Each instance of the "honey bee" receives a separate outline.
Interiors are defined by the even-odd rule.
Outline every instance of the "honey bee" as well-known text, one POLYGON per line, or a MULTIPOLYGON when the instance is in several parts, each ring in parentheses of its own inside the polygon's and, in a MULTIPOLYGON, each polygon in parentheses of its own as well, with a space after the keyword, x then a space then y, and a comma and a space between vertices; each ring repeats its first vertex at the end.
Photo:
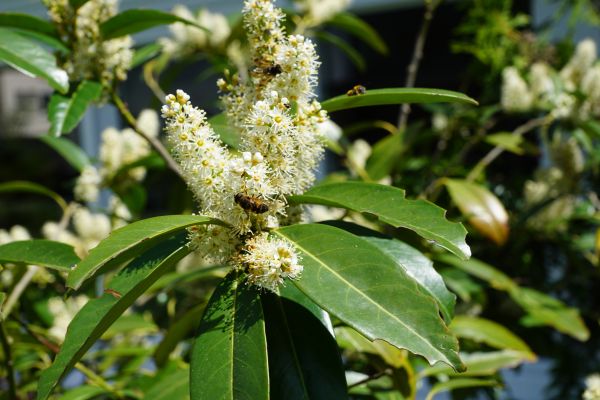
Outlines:
POLYGON ((364 86, 360 85, 355 85, 353 88, 347 91, 347 96, 354 96, 361 95, 366 93, 366 89, 364 86))
POLYGON ((261 214, 269 211, 268 205, 258 198, 246 195, 242 193, 239 193, 234 196, 234 200, 236 204, 238 204, 243 210, 250 211, 256 214, 261 214))
POLYGON ((277 64, 273 64, 273 65, 268 66, 265 68, 263 68, 263 72, 269 75, 275 76, 280 74, 283 72, 282 69, 281 65, 277 64))

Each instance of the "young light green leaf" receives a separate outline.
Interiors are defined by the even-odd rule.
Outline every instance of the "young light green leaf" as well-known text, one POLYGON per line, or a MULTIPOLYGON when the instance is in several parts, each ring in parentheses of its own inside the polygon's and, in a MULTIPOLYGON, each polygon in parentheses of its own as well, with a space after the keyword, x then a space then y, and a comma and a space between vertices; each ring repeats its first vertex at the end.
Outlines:
POLYGON ((484 343, 495 348, 503 350, 505 349, 514 350, 527 354, 530 361, 535 361, 536 357, 527 344, 521 339, 505 327, 495 322, 482 318, 464 315, 459 315, 454 318, 450 326, 451 331, 459 338, 469 339, 477 342, 484 343))
POLYGON ((474 105, 478 104, 475 100, 461 93, 440 89, 416 88, 400 88, 368 89, 367 87, 366 93, 354 96, 342 95, 323 101, 321 104, 326 111, 330 112, 361 107, 384 105, 394 105, 408 103, 424 103, 447 102, 474 105))
POLYGON ((38 138, 57 152, 73 167, 80 172, 87 166, 92 163, 86 153, 78 146, 73 142, 64 138, 45 135, 38 138))
POLYGON ((453 379, 448 381, 440 382, 436 383, 431 389, 428 394, 425 400, 433 400, 435 395, 441 393, 459 389, 481 387, 499 386, 498 382, 492 379, 484 379, 464 378, 462 379, 453 379))
POLYGON ((57 31, 54 25, 48 21, 32 15, 22 13, 4 12, 0 12, 0 27, 14 28, 26 31, 30 31, 48 36, 58 40, 59 36, 57 31))
POLYGON ((218 399, 239 400, 269 400, 269 384, 266 337, 263 313, 258 290, 246 284, 238 271, 232 271, 217 287, 210 300, 200 324, 199 332, 192 350, 190 366, 190 392, 192 400, 218 399))
POLYGON ((114 231, 97 246, 90 251, 89 255, 72 270, 67 279, 67 286, 73 289, 78 289, 85 280, 92 276, 106 270, 117 266, 123 262, 138 255, 168 238, 194 225, 212 224, 223 225, 223 222, 203 216, 187 215, 172 215, 155 217, 135 222, 114 231))
POLYGON ((399 268, 401 268, 419 284, 423 290, 427 292, 431 297, 435 299, 439 306, 446 323, 452 321, 456 299, 455 295, 447 289, 442 278, 433 267, 433 262, 417 250, 410 246, 397 240, 391 239, 385 239, 374 237, 363 237, 363 239, 374 245, 391 258, 399 268))
POLYGON ((400 268, 384 253, 370 243, 341 229, 319 224, 307 224, 280 228, 273 234, 283 237, 295 245, 302 259, 304 270, 301 278, 293 283, 303 292, 321 307, 358 331, 370 340, 383 339, 395 346, 423 356, 431 363, 442 361, 461 371, 463 366, 458 356, 458 344, 439 316, 437 303, 404 270, 400 268))
POLYGON ((0 193, 23 192, 32 193, 46 196, 52 199, 60 206, 63 211, 67 209, 67 204, 65 200, 59 195, 46 187, 33 182, 25 181, 11 181, 7 182, 0 183, 0 193))
POLYGON ((492 240, 498 245, 503 245, 508 238, 509 232, 508 219, 508 215, 504 207, 498 198, 486 188, 478 184, 472 183, 465 180, 451 179, 443 179, 443 183, 446 187, 453 201, 472 226, 484 236, 492 240))
POLYGON ((29 75, 39 77, 44 79, 48 82, 50 86, 62 93, 66 93, 69 87, 68 74, 57 66, 55 57, 38 44, 6 28, 0 28, 0 36, 2 39, 0 42, 0 60, 20 71, 29 75))
POLYGON ((295 302, 270 293, 264 293, 261 297, 265 318, 269 360, 270 397, 280 399, 319 399, 328 400, 347 399, 344 370, 336 342, 331 333, 312 312, 295 302))
POLYGON ((412 230, 424 238, 435 242, 439 245, 462 258, 470 257, 470 247, 465 243, 466 230, 461 224, 448 221, 445 217, 445 210, 425 200, 409 200, 405 198, 405 192, 400 189, 384 185, 356 182, 342 182, 316 186, 310 189, 302 195, 289 197, 289 202, 297 204, 319 204, 328 206, 345 208, 356 211, 375 215, 382 221, 396 227, 402 227, 412 230))
POLYGON ((499 132, 499 133, 488 135, 484 138, 485 142, 501 148, 508 151, 518 155, 522 155, 526 151, 521 147, 524 141, 523 136, 519 135, 515 135, 510 132, 499 132))
POLYGON ((512 279, 502 272, 488 264, 476 259, 465 260, 461 260, 453 256, 445 254, 440 254, 435 256, 435 260, 455 267, 489 283, 494 288, 500 290, 507 291, 514 287, 518 286, 512 279))
POLYGON ((72 246, 63 243, 47 240, 38 239, 34 240, 28 240, 11 242, 0 246, 0 263, 13 263, 42 266, 64 272, 68 272, 80 259, 75 253, 72 246))
POLYGON ((51 98, 48 107, 48 118, 51 124, 49 135, 57 137, 64 133, 70 133, 78 124, 83 117, 89 105, 100 97, 102 90, 102 84, 91 81, 82 81, 79 85, 76 91, 70 97, 54 94, 51 98))
POLYGON ((363 20, 352 14, 343 12, 337 14, 326 23, 328 24, 341 29, 351 34, 364 42, 380 53, 386 55, 389 51, 387 45, 375 29, 363 20))
POLYGON ((102 37, 106 40, 112 39, 123 36, 129 35, 162 25, 166 25, 178 22, 194 26, 201 29, 206 30, 206 28, 200 26, 196 23, 166 12, 152 9, 129 9, 118 14, 104 22, 100 25, 100 30, 102 37))
POLYGON ((63 344, 52 365, 42 372, 38 385, 37 400, 46 400, 60 380, 76 363, 121 314, 163 274, 177 262, 191 251, 186 244, 185 235, 181 234, 179 236, 163 242, 134 260, 119 272, 110 282, 102 297, 91 300, 79 311, 70 324, 63 344))
POLYGON ((488 376, 493 374, 504 368, 513 368, 525 362, 529 362, 529 355, 515 350, 502 350, 502 351, 467 353, 461 353, 461 358, 466 366, 466 370, 458 374, 446 365, 440 364, 426 368, 420 371, 418 375, 421 378, 440 374, 452 376, 488 376))

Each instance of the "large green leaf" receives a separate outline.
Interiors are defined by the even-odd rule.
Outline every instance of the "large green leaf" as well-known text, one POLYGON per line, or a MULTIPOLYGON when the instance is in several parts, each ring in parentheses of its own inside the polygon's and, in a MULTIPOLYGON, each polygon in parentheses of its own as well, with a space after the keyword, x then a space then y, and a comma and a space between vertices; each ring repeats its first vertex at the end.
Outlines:
POLYGON ((32 15, 20 13, 8 12, 0 12, 0 27, 16 28, 17 29, 30 31, 57 39, 59 38, 58 33, 54 25, 48 21, 32 15))
POLYGON ((445 102, 460 103, 474 105, 478 104, 475 100, 461 93, 439 89, 417 88, 388 88, 384 89, 367 89, 366 93, 354 96, 342 95, 326 100, 321 103, 323 108, 329 112, 362 107, 384 105, 394 105, 406 103, 426 103, 445 102))
POLYGON ((217 287, 210 300, 200 324, 199 333, 193 347, 190 367, 190 392, 192 400, 217 399, 244 400, 269 400, 269 385, 266 334, 262 308, 258 290, 246 284, 238 271, 232 271, 217 287))
POLYGON ((86 153, 78 146, 73 142, 64 138, 45 135, 40 137, 39 139, 51 147, 57 152, 73 167, 80 172, 87 166, 92 163, 86 153))
POLYGON ((283 285, 279 287, 278 292, 281 297, 294 302, 300 305, 313 314, 313 316, 321 322, 333 336, 335 336, 332 322, 329 314, 316 304, 295 286, 296 285, 283 285))
POLYGON ((124 268, 111 280, 102 296, 91 300, 79 311, 70 324, 63 344, 52 365, 42 372, 38 385, 38 400, 47 399, 53 389, 63 377, 120 315, 164 273, 178 261, 191 251, 185 244, 185 235, 181 235, 163 242, 134 260, 124 268))
POLYGON ((47 240, 25 240, 23 241, 17 241, 5 244, 0 246, 0 263, 18 263, 42 266, 60 271, 67 272, 81 259, 76 255, 72 246, 63 243, 47 240))
POLYGON ((478 342, 484 343, 490 346, 500 349, 508 349, 518 351, 528 355, 530 360, 534 361, 536 357, 525 342, 505 327, 495 322, 482 318, 464 315, 460 315, 455 317, 451 323, 450 328, 454 334, 460 338, 469 339, 478 342))
POLYGON ((378 247, 382 252, 388 255, 391 259, 420 285, 430 296, 436 300, 438 304, 446 322, 448 323, 452 320, 456 299, 454 294, 448 291, 442 278, 433 267, 433 262, 417 250, 410 246, 397 240, 372 237, 364 237, 363 239, 378 247))
POLYGON ((356 182, 342 182, 316 186, 306 192, 302 195, 290 197, 290 203, 311 204, 319 204, 328 206, 345 208, 360 212, 372 214, 376 216, 382 221, 396 227, 408 228, 426 239, 434 241, 439 245, 462 258, 467 258, 471 255, 469 246, 465 243, 466 230, 461 224, 451 222, 445 219, 445 210, 425 200, 409 200, 405 198, 405 192, 400 189, 384 185, 356 182))
POLYGON ((51 124, 49 135, 57 137, 64 133, 70 133, 78 124, 83 117, 89 105, 100 97, 102 90, 102 84, 91 81, 82 81, 79 85, 76 91, 69 97, 58 94, 54 94, 51 98, 48 107, 48 118, 51 124))
POLYGON ((454 379, 447 381, 437 383, 432 387, 425 400, 433 400, 436 394, 450 391, 458 389, 481 387, 499 386, 498 382, 492 379, 484 379, 464 378, 462 379, 454 379))
POLYGON ((313 399, 334 400, 347 398, 344 370, 336 342, 331 333, 312 312, 295 302, 270 293, 266 293, 261 296, 266 321, 269 362, 270 396, 275 399, 313 399))
POLYGON ((196 23, 166 12, 152 9, 129 9, 118 14, 104 22, 100 26, 100 32, 105 40, 113 39, 119 37, 132 34, 162 25, 170 24, 178 22, 193 25, 201 29, 206 30, 205 28, 196 24, 196 23))
POLYGON ((494 241, 498 245, 504 244, 508 238, 509 231, 508 222, 508 215, 504 207, 498 198, 485 187, 465 180, 451 179, 444 179, 443 182, 447 188, 453 201, 472 226, 483 235, 494 241))
POLYGON ((67 279, 67 286, 77 290, 85 280, 94 275, 110 268, 115 267, 123 262, 136 256, 166 239, 184 230, 190 226, 208 224, 224 224, 220 221, 202 216, 188 215, 171 215, 151 218, 135 222, 114 231, 96 247, 90 251, 89 255, 72 270, 67 279))
POLYGON ((349 33, 371 46, 375 50, 382 54, 386 54, 389 52, 387 45, 375 29, 363 20, 352 14, 343 12, 337 14, 326 23, 328 24, 337 27, 349 33))
POLYGON ((504 350, 500 351, 484 352, 471 353, 467 354, 461 353, 461 358, 466 366, 466 370, 458 374, 449 367, 441 364, 425 368, 418 373, 419 378, 441 374, 453 376, 489 376, 504 368, 513 368, 525 362, 529 362, 529 355, 518 351, 510 350, 504 350))
POLYGON ((405 348, 412 352, 423 356, 431 363, 442 361, 461 371, 463 366, 458 356, 458 343, 440 318, 437 303, 411 277, 383 252, 367 241, 340 229, 324 225, 308 224, 291 226, 278 229, 273 233, 288 240, 295 245, 302 259, 304 271, 300 279, 293 282, 296 286, 321 307, 358 331, 371 340, 382 339, 400 348, 405 348))
POLYGON ((57 67, 56 60, 53 55, 36 43, 6 28, 0 28, 0 59, 18 70, 32 76, 36 76, 45 79, 51 87, 63 93, 68 91, 69 85, 67 73, 63 70, 57 67))
POLYGON ((24 192, 37 194, 49 197, 53 200, 60 206, 63 211, 67 209, 67 204, 65 200, 58 194, 42 185, 33 182, 25 181, 11 181, 0 183, 0 193, 24 192))

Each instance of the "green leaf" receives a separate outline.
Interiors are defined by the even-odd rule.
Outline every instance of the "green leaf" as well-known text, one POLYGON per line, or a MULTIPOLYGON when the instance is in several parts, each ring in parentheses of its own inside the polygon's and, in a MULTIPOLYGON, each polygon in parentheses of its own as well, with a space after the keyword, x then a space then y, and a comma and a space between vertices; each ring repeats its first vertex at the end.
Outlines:
POLYGON ((73 142, 67 139, 45 135, 38 138, 57 152, 72 166, 81 173, 86 166, 91 165, 91 161, 85 152, 73 142))
POLYGON ((313 316, 321 322, 323 326, 325 326, 332 336, 334 336, 334 329, 329 314, 316 304, 294 285, 281 285, 278 290, 281 297, 294 302, 300 305, 313 314, 313 316))
POLYGON ((352 14, 343 12, 337 14, 326 23, 341 29, 351 34, 364 42, 380 53, 386 55, 389 51, 387 45, 375 29, 363 20, 352 14))
POLYGON ((398 163, 404 147, 402 140, 402 135, 389 135, 377 142, 373 147, 371 155, 368 159, 365 168, 370 178, 376 181, 390 175, 398 163))
POLYGON ((208 121, 213 129, 219 136, 223 142, 232 148, 235 149, 239 148, 241 141, 241 137, 239 132, 228 124, 226 115, 223 112, 212 117, 208 121))
POLYGON ((38 44, 6 28, 0 28, 0 37, 2 37, 2 41, 0 41, 0 61, 5 62, 16 69, 28 75, 40 77, 46 80, 50 86, 62 93, 67 93, 69 86, 68 76, 65 71, 57 67, 55 57, 38 44))
MULTIPOLYGON (((160 367, 164 366, 167 362, 170 354, 174 350, 178 343, 182 341, 186 336, 196 328, 198 320, 202 317, 206 304, 201 304, 190 309, 172 324, 168 329, 162 340, 156 348, 154 355, 155 362, 160 367)), ((186 375, 186 381, 188 376, 186 375)))
POLYGON ((461 224, 451 222, 445 219, 445 210, 425 200, 409 200, 405 198, 405 192, 400 189, 388 186, 376 184, 355 182, 342 182, 316 186, 299 196, 290 196, 289 202, 299 204, 319 204, 328 206, 345 208, 359 212, 372 214, 378 217, 381 221, 396 227, 403 227, 411 230, 428 240, 432 240, 442 247, 463 258, 470 257, 470 247, 465 243, 466 230, 461 224))
POLYGON ((443 382, 439 382, 434 385, 429 392, 425 400, 433 400, 435 395, 439 393, 447 392, 458 389, 481 387, 499 386, 498 382, 492 379, 474 379, 465 378, 463 379, 454 379, 447 381, 443 382))
POLYGON ((470 354, 461 353, 461 358, 466 366, 466 371, 459 374, 446 365, 440 364, 426 368, 419 372, 418 377, 422 378, 439 374, 453 376, 489 376, 504 368, 513 368, 525 362, 529 361, 528 354, 512 350, 501 350, 503 351, 484 352, 468 353, 470 354))
POLYGON ((518 155, 521 155, 525 153, 524 149, 522 147, 524 141, 523 137, 519 135, 515 135, 510 132, 499 132, 499 133, 488 135, 484 138, 485 142, 501 148, 508 151, 518 155))
POLYGON ((114 231, 94 248, 90 251, 89 255, 72 270, 67 279, 67 286, 77 290, 85 280, 96 274, 119 265, 125 261, 138 255, 168 238, 194 225, 212 224, 223 225, 221 221, 201 216, 189 215, 172 215, 155 217, 135 222, 114 231))
POLYGON ((503 245, 508 238, 509 233, 508 220, 508 215, 503 205, 497 197, 486 188, 480 185, 465 180, 449 179, 443 179, 443 183, 447 188, 452 199, 462 213, 473 227, 484 236, 492 240, 498 245, 503 245))
POLYGON ((0 292, 0 322, 1 324, 4 320, 4 315, 2 311, 3 309, 4 303, 7 297, 5 292, 0 292))
POLYGON ((38 240, 28 240, 11 242, 0 246, 0 263, 16 263, 42 266, 60 271, 66 272, 70 271, 73 266, 80 261, 80 258, 76 255, 72 246, 63 243, 47 240, 36 239, 38 240))
POLYGON ((433 262, 417 250, 410 246, 397 240, 372 237, 363 237, 363 239, 369 242, 391 258, 399 268, 401 268, 419 284, 423 290, 436 300, 446 322, 452 321, 456 299, 455 295, 448 291, 442 278, 433 267, 433 262))
POLYGON ((152 9, 129 9, 118 14, 104 22, 100 26, 100 30, 101 34, 105 40, 113 39, 119 37, 132 34, 162 25, 166 25, 178 22, 194 26, 204 30, 207 29, 196 23, 166 12, 152 9))
POLYGON ((340 229, 317 224, 291 226, 278 229, 273 233, 288 240, 295 245, 302 259, 304 271, 300 279, 293 282, 297 287, 321 307, 358 331, 370 340, 380 339, 385 340, 395 346, 423 356, 431 363, 442 361, 461 371, 463 366, 457 354, 458 344, 440 318, 437 304, 411 277, 392 260, 369 242, 340 229))
POLYGON ((336 338, 341 347, 358 352, 373 354, 379 356, 389 365, 399 369, 404 364, 407 357, 404 351, 397 348, 382 340, 371 341, 367 339, 354 330, 348 327, 337 327, 335 330, 336 338))
POLYGON ((500 290, 507 291, 512 288, 517 286, 515 282, 508 276, 492 266, 477 259, 461 260, 453 256, 445 254, 440 254, 435 256, 435 260, 453 266, 489 283, 494 288, 500 290))
POLYGON ((82 386, 70 390, 61 395, 60 400, 85 400, 92 399, 104 394, 108 394, 105 389, 93 386, 82 386))
POLYGON ((32 193, 46 196, 52 199, 60 206, 63 211, 67 209, 67 203, 61 196, 47 188, 39 184, 27 181, 10 181, 8 182, 0 183, 0 193, 23 192, 32 193))
POLYGON ((340 37, 332 34, 326 31, 319 31, 314 34, 317 38, 330 43, 339 48, 349 59, 362 73, 366 68, 366 62, 364 58, 361 53, 354 48, 347 42, 340 37))
POLYGON ((76 10, 82 6, 90 0, 69 0, 69 4, 76 10))
POLYGON ((267 337, 269 361, 270 394, 272 398, 281 399, 322 399, 326 400, 347 399, 344 370, 335 339, 329 331, 314 314, 296 302, 283 298, 271 293, 266 293, 261 296, 267 330, 267 337))
POLYGON ((451 323, 450 328, 454 334, 460 338, 469 339, 477 342, 484 343, 492 347, 497 348, 502 350, 506 349, 515 350, 528 355, 531 362, 536 359, 535 355, 525 342, 505 327, 495 322, 482 318, 464 315, 460 315, 455 317, 451 323))
POLYGON ((37 400, 44 400, 48 398, 52 390, 60 380, 124 311, 128 309, 157 279, 177 262, 190 252, 185 242, 185 235, 181 234, 177 237, 164 242, 148 251, 134 260, 124 268, 113 278, 102 296, 91 300, 78 312, 70 324, 63 344, 52 365, 42 372, 38 385, 37 400))
POLYGON ((254 400, 269 399, 269 384, 266 340, 263 313, 258 290, 246 284, 237 271, 232 271, 217 287, 210 300, 200 324, 199 333, 193 347, 190 366, 190 391, 192 400, 209 399, 241 399, 254 400))
POLYGON ((136 50, 133 56, 130 69, 132 69, 144 63, 158 55, 161 51, 162 47, 159 43, 151 43, 136 50))
POLYGON ((475 100, 463 94, 457 92, 440 89, 416 88, 388 88, 384 89, 367 89, 365 94, 353 96, 343 95, 326 100, 321 103, 323 109, 330 112, 361 107, 384 105, 394 105, 406 103, 424 103, 447 102, 474 105, 478 104, 475 100))
POLYGON ((150 386, 144 394, 144 400, 184 400, 189 398, 189 372, 187 368, 185 369, 179 369, 171 373, 166 375, 150 386))
POLYGON ((0 12, 0 27, 16 28, 22 30, 30 31, 51 37, 55 39, 59 39, 58 33, 54 25, 48 21, 28 14, 8 12, 0 12))
POLYGON ((78 124, 83 117, 89 105, 100 97, 102 90, 102 84, 91 81, 82 81, 79 85, 74 94, 70 97, 54 94, 51 98, 48 107, 48 118, 51 124, 49 135, 57 137, 64 133, 70 133, 78 124))

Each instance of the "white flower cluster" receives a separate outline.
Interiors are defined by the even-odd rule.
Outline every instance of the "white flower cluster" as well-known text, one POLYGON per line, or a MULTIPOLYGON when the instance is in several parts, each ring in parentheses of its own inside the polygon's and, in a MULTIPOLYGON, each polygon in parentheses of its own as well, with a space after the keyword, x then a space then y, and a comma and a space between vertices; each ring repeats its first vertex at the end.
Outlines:
POLYGON ((296 2, 300 10, 304 12, 309 19, 311 25, 317 25, 329 20, 334 16, 350 6, 351 0, 301 0, 296 2))
POLYGON ((223 50, 232 30, 224 14, 214 13, 204 9, 198 11, 195 16, 186 6, 178 5, 173 8, 172 13, 186 20, 195 22, 207 30, 204 30, 197 27, 179 22, 170 25, 169 28, 173 38, 160 38, 159 42, 162 46, 164 52, 175 57, 181 57, 189 55, 202 50, 223 50))
POLYGON ((272 291, 286 277, 296 277, 301 270, 291 246, 269 237, 264 231, 292 222, 289 218, 297 218, 296 211, 287 207, 285 196, 302 192, 314 182, 314 170, 323 152, 321 126, 329 120, 314 97, 319 62, 312 41, 298 35, 287 36, 280 25, 285 15, 268 0, 247 0, 244 9, 244 25, 247 31, 254 65, 247 80, 226 73, 226 78, 218 81, 229 122, 239 133, 241 138, 240 153, 233 153, 226 148, 206 120, 205 113, 192 105, 188 95, 180 90, 174 95, 167 96, 162 111, 173 153, 180 164, 189 186, 200 204, 202 214, 220 219, 231 225, 231 229, 220 227, 197 227, 192 234, 192 242, 202 253, 210 255, 215 262, 233 261, 249 273, 249 282, 272 291), (286 250, 291 255, 283 257, 286 250))
POLYGON ((72 50, 69 57, 65 59, 63 67, 67 70, 71 81, 92 80, 98 80, 107 88, 112 87, 115 82, 125 80, 132 61, 133 53, 132 48, 133 42, 130 36, 125 36, 109 40, 103 41, 100 34, 100 24, 113 16, 117 13, 118 0, 89 0, 77 10, 73 8, 68 0, 43 0, 51 18, 57 25, 59 32, 64 39, 72 43, 72 50))
POLYGON ((59 297, 53 297, 48 300, 48 309, 53 318, 52 325, 48 331, 48 335, 59 343, 63 342, 69 325, 72 320, 88 301, 88 297, 84 295, 79 295, 77 296, 72 296, 66 299, 62 299, 59 297))
POLYGON ((507 67, 503 72, 503 80, 501 98, 501 105, 506 112, 526 112, 534 110, 547 110, 556 118, 573 118, 584 119, 600 116, 600 65, 597 61, 597 54, 595 42, 589 38, 579 43, 571 59, 560 71, 556 71, 547 64, 540 62, 532 64, 526 78, 514 67, 507 67))
MULTIPOLYGON (((78 179, 74 190, 76 198, 82 201, 92 202, 97 200, 103 182, 110 182, 123 167, 149 155, 151 151, 150 144, 129 127, 120 131, 111 127, 103 131, 99 157, 100 167, 86 166, 78 179)), ((136 126, 148 136, 157 138, 159 130, 159 121, 157 113, 153 110, 148 109, 141 111, 136 126)), ((128 170, 118 178, 133 181, 142 181, 147 171, 144 167, 137 167, 128 170)))
POLYGON ((586 385, 586 389, 583 394, 582 399, 585 400, 600 400, 600 375, 598 372, 587 377, 585 381, 586 385))

